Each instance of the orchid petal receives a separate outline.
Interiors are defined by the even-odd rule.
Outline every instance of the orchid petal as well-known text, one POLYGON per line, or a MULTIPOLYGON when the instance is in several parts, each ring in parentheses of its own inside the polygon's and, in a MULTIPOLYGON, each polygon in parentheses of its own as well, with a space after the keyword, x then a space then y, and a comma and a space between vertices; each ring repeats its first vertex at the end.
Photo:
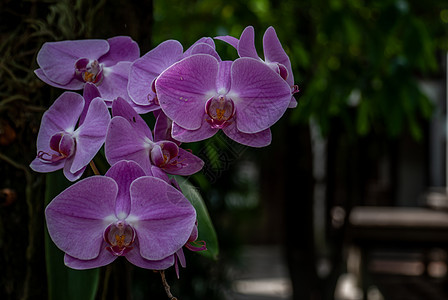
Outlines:
POLYGON ((181 192, 159 178, 146 176, 136 179, 131 186, 131 210, 128 220, 134 227, 137 232, 140 248, 140 253, 145 259, 154 260, 160 260, 175 253, 187 242, 196 219, 196 213, 193 207, 181 192), (136 219, 135 224, 132 224, 131 219, 136 219))
POLYGON ((165 114, 175 122, 184 128, 190 130, 197 130, 201 125, 204 113, 205 102, 216 93, 216 77, 218 72, 219 62, 212 56, 205 54, 197 54, 188 57, 174 64, 160 75, 156 81, 156 90, 160 105, 165 114))
POLYGON ((278 38, 274 28, 271 25, 265 32, 263 39, 263 49, 266 63, 273 63, 271 62, 279 63, 285 66, 288 72, 288 77, 285 79, 290 86, 294 85, 294 78, 293 74, 290 60, 288 56, 284 50, 278 38))
POLYGON ((167 173, 177 175, 186 176, 194 174, 201 170, 205 163, 198 157, 190 152, 183 149, 179 148, 179 152, 176 158, 178 162, 182 167, 180 168, 175 166, 171 167, 169 165, 164 167, 164 169, 167 173))
POLYGON ((104 55, 100 57, 99 62, 105 65, 106 67, 114 65, 121 61, 128 61, 132 62, 140 57, 140 52, 138 44, 129 37, 125 36, 116 36, 118 37, 109 38, 107 41, 111 49, 104 55))
POLYGON ((77 171, 88 164, 93 158, 102 146, 105 140, 106 133, 110 120, 109 112, 105 103, 99 98, 95 98, 90 105, 84 122, 75 132, 77 145, 76 146, 76 151, 74 155, 74 159, 73 164, 70 169, 72 173, 77 171))
POLYGON ((232 36, 227 35, 225 36, 219 36, 215 37, 215 39, 223 41, 227 43, 236 49, 237 49, 238 45, 239 39, 236 38, 232 36))
POLYGON ((231 139, 241 144, 252 147, 263 147, 268 146, 271 142, 272 137, 271 132, 269 128, 259 132, 255 133, 244 133, 238 130, 236 124, 232 124, 227 127, 223 129, 224 133, 231 139))
POLYGON ((259 59, 255 46, 255 42, 254 39, 255 35, 253 26, 247 26, 243 31, 239 40, 237 47, 238 55, 241 57, 249 57, 257 59, 259 59))
POLYGON ((159 260, 150 260, 143 258, 140 254, 140 248, 137 240, 133 245, 134 246, 133 250, 128 252, 125 256, 128 261, 137 266, 142 268, 154 270, 162 270, 166 269, 170 267, 174 264, 174 255, 167 256, 166 258, 159 260))
POLYGON ((78 90, 82 89, 85 83, 73 77, 72 78, 68 83, 60 84, 53 81, 45 75, 44 71, 41 69, 36 69, 34 72, 36 76, 44 82, 51 86, 67 90, 78 90))
POLYGON ((130 123, 134 130, 138 132, 142 137, 146 137, 151 140, 153 139, 151 131, 147 124, 137 112, 133 109, 129 103, 120 97, 113 101, 112 108, 112 116, 120 116, 126 119, 130 123))
POLYGON ((191 50, 190 55, 199 54, 206 54, 210 55, 214 57, 219 61, 221 61, 221 59, 219 55, 212 45, 211 47, 211 45, 204 43, 198 43, 194 45, 191 50))
POLYGON ((178 145, 182 144, 171 136, 172 122, 172 120, 167 117, 164 112, 160 110, 157 112, 159 112, 156 117, 156 121, 154 127, 154 141, 167 140, 174 142, 178 145))
POLYGON ((134 180, 138 178, 146 175, 142 168, 136 163, 132 161, 125 161, 123 160, 113 165, 104 176, 114 179, 118 186, 118 193, 116 197, 115 208, 115 213, 118 219, 125 219, 129 215, 131 202, 129 189, 131 184, 134 180))
POLYGON ((140 58, 133 63, 130 70, 128 88, 129 95, 134 102, 140 105, 154 105, 152 102, 155 95, 152 89, 152 83, 160 73, 161 73, 170 66, 182 58, 183 47, 177 40, 168 40, 163 42, 140 58))
POLYGON ((51 238, 58 247, 69 255, 79 259, 89 260, 98 257, 101 247, 103 239, 103 233, 104 229, 107 225, 106 220, 115 214, 113 203, 115 200, 118 190, 118 186, 114 180, 110 178, 102 176, 92 176, 76 183, 65 190, 53 199, 47 207, 45 212, 48 230, 51 238))
POLYGON ((129 96, 127 90, 128 79, 131 62, 126 61, 122 61, 110 67, 103 67, 104 76, 103 81, 97 86, 103 99, 112 100, 118 97, 121 97, 129 101, 131 101, 129 96))
POLYGON ((95 84, 88 82, 84 85, 83 96, 85 103, 83 110, 79 119, 79 126, 83 123, 89 107, 91 102, 94 98, 98 98, 102 96, 101 95, 98 89, 95 84))
POLYGON ((114 255, 108 251, 104 248, 108 245, 103 241, 99 254, 95 259, 84 260, 76 258, 65 253, 64 260, 65 265, 73 269, 80 270, 91 269, 101 267, 109 264, 119 257, 114 255))
POLYGON ((173 138, 181 142, 194 142, 204 140, 209 138, 216 134, 220 130, 216 128, 213 128, 206 122, 204 117, 203 125, 199 129, 193 130, 188 130, 179 126, 175 123, 173 123, 172 128, 172 134, 173 138))
POLYGON ((246 133, 255 133, 266 129, 273 125, 281 117, 288 107, 291 97, 291 90, 288 84, 265 64, 257 60, 250 58, 239 58, 233 62, 231 74, 232 76, 231 90, 228 95, 235 103, 237 117, 238 121, 236 125, 239 131, 246 133))
POLYGON ((147 172, 152 167, 149 158, 149 146, 143 136, 134 130, 131 124, 127 120, 120 116, 115 116, 110 122, 106 137, 105 146, 105 155, 108 162, 112 165, 121 160, 131 160, 136 162, 147 172))
POLYGON ((225 94, 230 90, 231 84, 231 67, 233 62, 231 61, 221 61, 219 65, 219 69, 217 79, 216 88, 219 94, 225 94))
POLYGON ((215 44, 212 38, 208 37, 203 37, 198 40, 186 50, 185 51, 183 54, 182 58, 185 58, 192 55, 192 51, 198 44, 203 43, 207 44, 213 48, 214 50, 215 48, 215 44))

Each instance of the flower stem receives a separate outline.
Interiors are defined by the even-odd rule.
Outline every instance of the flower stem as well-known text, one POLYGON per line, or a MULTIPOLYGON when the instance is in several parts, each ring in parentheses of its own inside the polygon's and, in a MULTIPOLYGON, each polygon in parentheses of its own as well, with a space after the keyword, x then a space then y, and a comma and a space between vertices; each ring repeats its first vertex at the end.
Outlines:
POLYGON ((171 294, 170 287, 166 280, 165 275, 165 274, 164 270, 160 270, 162 271, 159 271, 161 276, 162 281, 165 291, 167 295, 170 300, 179 300, 171 294))
POLYGON ((91 160, 89 164, 91 168, 95 175, 101 175, 95 164, 93 160, 91 160))

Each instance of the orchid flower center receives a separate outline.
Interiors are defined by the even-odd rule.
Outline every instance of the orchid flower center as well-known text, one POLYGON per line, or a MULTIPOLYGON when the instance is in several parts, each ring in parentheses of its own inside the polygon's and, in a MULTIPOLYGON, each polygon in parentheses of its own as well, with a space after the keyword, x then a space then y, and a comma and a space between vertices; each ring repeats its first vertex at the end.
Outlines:
POLYGON ((220 95, 219 97, 214 97, 210 99, 206 102, 205 109, 206 114, 211 118, 206 120, 211 126, 212 128, 216 128, 221 129, 227 127, 231 122, 231 120, 235 113, 235 109, 233 101, 229 99, 224 96, 220 95))
POLYGON ((150 157, 152 164, 160 168, 165 169, 179 169, 183 167, 182 163, 178 160, 179 148, 175 142, 168 141, 157 142, 151 150, 150 157))
POLYGON ((109 246, 105 248, 114 255, 119 256, 124 255, 134 248, 130 245, 132 245, 134 241, 136 236, 134 228, 128 224, 124 221, 120 220, 110 225, 105 229, 103 237, 106 242, 109 246))
POLYGON ((93 83, 97 85, 100 84, 103 77, 103 69, 102 67, 97 60, 90 60, 86 58, 80 58, 75 64, 75 72, 79 79, 85 82, 89 82, 93 83))
POLYGON ((60 132, 53 135, 50 139, 50 149, 54 150, 57 153, 50 153, 43 151, 39 151, 37 157, 42 161, 48 163, 53 163, 69 157, 75 152, 75 140, 72 135, 64 132, 60 132))

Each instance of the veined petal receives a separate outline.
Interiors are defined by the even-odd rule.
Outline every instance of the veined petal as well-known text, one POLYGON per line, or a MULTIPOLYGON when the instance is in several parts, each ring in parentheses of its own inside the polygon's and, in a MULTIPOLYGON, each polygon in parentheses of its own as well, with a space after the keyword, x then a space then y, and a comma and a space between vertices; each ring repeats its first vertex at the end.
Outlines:
POLYGON ((77 171, 88 164, 93 158, 102 146, 105 140, 107 130, 110 120, 109 112, 105 103, 99 98, 95 98, 90 104, 84 123, 75 131, 76 139, 76 150, 74 156, 73 164, 70 170, 72 173, 77 171))
POLYGON ((184 52, 182 58, 184 58, 192 55, 193 54, 192 51, 196 46, 198 44, 203 43, 207 44, 213 48, 214 50, 215 48, 215 44, 212 38, 208 37, 203 37, 199 39, 184 52))
POLYGON ((154 141, 169 140, 176 143, 178 145, 182 144, 171 136, 172 123, 171 119, 168 118, 163 111, 159 110, 157 114, 155 114, 156 118, 156 121, 154 127, 154 141))
POLYGON ((115 116, 110 122, 105 141, 105 155, 108 162, 112 165, 121 160, 131 160, 137 162, 147 173, 151 166, 149 155, 149 148, 147 142, 143 136, 134 130, 134 129, 127 120, 120 116, 115 116))
POLYGON ((126 119, 137 133, 143 137, 147 137, 151 140, 153 140, 152 134, 150 129, 147 124, 137 112, 133 108, 129 103, 119 96, 117 99, 113 101, 112 108, 112 116, 120 116, 126 119))
POLYGON ((138 240, 133 244, 134 248, 133 250, 128 252, 125 256, 128 261, 137 266, 142 268, 154 270, 163 270, 168 268, 174 264, 174 255, 171 255, 161 260, 149 260, 142 257, 140 253, 140 249, 139 245, 138 240))
POLYGON ((211 127, 205 120, 205 115, 203 121, 203 125, 199 129, 193 130, 188 130, 179 126, 175 123, 173 123, 172 128, 172 134, 173 138, 181 142, 194 142, 204 140, 211 137, 219 131, 219 129, 211 127))
POLYGON ((236 49, 237 49, 238 45, 239 39, 236 38, 232 36, 227 35, 225 36, 218 36, 214 38, 223 41, 227 43, 236 49))
POLYGON ((186 176, 194 174, 201 170, 204 164, 204 163, 200 158, 188 151, 181 148, 179 148, 179 152, 176 160, 181 167, 173 166, 165 166, 164 169, 167 173, 177 175, 186 176))
POLYGON ((233 62, 231 61, 221 61, 219 65, 219 69, 217 79, 216 87, 219 94, 222 95, 226 94, 230 89, 231 85, 231 67, 233 62))
POLYGON ((234 101, 236 109, 237 127, 239 131, 246 133, 255 133, 266 129, 273 125, 283 114, 286 110, 290 102, 291 96, 291 87, 279 75, 272 70, 264 62, 250 58, 239 58, 233 62, 231 73, 232 77, 231 90, 227 96, 234 101))
POLYGON ((168 256, 173 254, 183 246, 187 241, 193 228, 196 218, 196 213, 193 207, 180 191, 159 178, 146 176, 136 179, 131 186, 131 211, 127 220, 136 230, 140 246, 140 253, 143 258, 150 260, 160 260, 168 256), (134 224, 131 220, 135 220, 134 224))
POLYGON ((106 67, 114 65, 121 61, 128 61, 132 62, 140 57, 140 52, 138 44, 129 37, 127 36, 117 36, 112 38, 106 39, 110 47, 109 51, 104 55, 100 57, 99 62, 105 65, 106 67))
POLYGON ((42 69, 38 68, 34 72, 39 79, 51 86, 67 90, 79 90, 83 88, 84 84, 84 82, 79 80, 74 77, 67 83, 61 84, 55 82, 46 76, 42 69))
POLYGON ((206 54, 210 55, 214 57, 219 61, 221 61, 221 59, 219 55, 213 46, 210 45, 205 43, 198 43, 194 45, 191 50, 190 55, 199 54, 206 54))
POLYGON ((108 224, 106 220, 115 214, 115 210, 113 205, 119 188, 113 179, 102 176, 92 176, 74 184, 55 197, 46 208, 45 212, 48 230, 51 238, 60 249, 73 257, 86 260, 98 257, 103 240, 103 232, 108 224))
POLYGON ((206 54, 196 54, 183 59, 170 67, 161 74, 156 81, 155 85, 158 98, 161 108, 168 117, 181 126, 189 130, 194 130, 200 127, 205 113, 204 109, 206 101, 216 93, 216 81, 219 63, 214 57, 206 54))
POLYGON ((131 101, 127 91, 128 79, 130 67, 132 63, 127 61, 122 61, 110 67, 103 67, 104 77, 102 81, 98 86, 98 90, 100 91, 102 98, 109 100, 113 100, 118 97, 121 97, 128 101, 131 101))
POLYGON ((146 175, 142 168, 136 163, 132 161, 125 161, 123 160, 113 165, 104 176, 114 179, 118 186, 118 193, 116 198, 115 207, 115 212, 118 219, 123 219, 127 217, 130 211, 131 200, 130 199, 130 186, 133 181, 138 178, 146 175))
POLYGON ((163 42, 140 58, 135 61, 134 62, 131 67, 129 76, 128 91, 131 98, 134 102, 140 105, 148 105, 152 103, 153 99, 152 82, 161 73, 170 66, 182 58, 183 47, 177 40, 168 40, 163 42))
POLYGON ((113 255, 108 251, 104 248, 108 245, 103 241, 99 254, 96 258, 88 260, 84 260, 76 258, 65 253, 64 260, 65 265, 73 269, 82 270, 96 268, 104 266, 109 264, 113 262, 118 256, 113 255))
POLYGON ((83 123, 89 107, 93 99, 101 97, 101 95, 98 89, 95 84, 88 82, 84 85, 83 96, 85 103, 83 110, 79 119, 79 126, 83 123))
POLYGON ((288 56, 284 50, 278 38, 274 28, 271 25, 265 32, 263 39, 263 49, 266 63, 273 63, 271 62, 279 63, 285 66, 288 72, 288 76, 286 80, 290 86, 294 85, 294 78, 293 74, 290 60, 288 56))
POLYGON ((74 41, 70 41, 48 42, 43 45, 37 56, 37 61, 44 74, 53 82, 64 85, 70 82, 74 75, 75 67, 75 62, 80 58, 97 59, 104 54, 108 52, 109 48, 109 44, 104 40, 78 40, 74 41))
POLYGON ((237 47, 238 55, 241 57, 249 57, 257 59, 260 59, 258 55, 255 47, 255 43, 254 39, 255 35, 253 26, 247 26, 243 31, 240 37, 237 47))
POLYGON ((269 128, 259 132, 255 133, 244 133, 238 130, 236 124, 232 124, 227 127, 223 129, 224 133, 230 138, 235 141, 241 144, 252 147, 258 147, 256 148, 268 146, 271 142, 272 137, 271 132, 269 128))

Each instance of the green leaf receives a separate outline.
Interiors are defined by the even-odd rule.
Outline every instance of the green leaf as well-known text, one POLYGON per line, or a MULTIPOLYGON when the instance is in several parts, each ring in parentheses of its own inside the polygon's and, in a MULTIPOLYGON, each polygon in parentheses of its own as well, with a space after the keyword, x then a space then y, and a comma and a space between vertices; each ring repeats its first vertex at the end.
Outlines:
POLYGON ((187 199, 191 202, 196 211, 197 215, 198 227, 198 240, 203 240, 206 242, 207 250, 197 252, 200 254, 213 259, 217 259, 219 251, 217 236, 210 217, 206 206, 198 190, 185 179, 181 177, 176 176, 176 180, 177 180, 181 188, 183 193, 187 199))
MULTIPOLYGON (((45 250, 48 285, 48 300, 57 300, 61 299, 70 300, 89 299, 94 300, 98 289, 99 277, 99 269, 85 270, 74 270, 69 268, 64 265, 64 254, 52 241, 46 229, 45 232, 45 250)), ((47 205, 57 195, 71 184, 60 171, 47 174, 46 179, 46 183, 45 204, 47 205)))

